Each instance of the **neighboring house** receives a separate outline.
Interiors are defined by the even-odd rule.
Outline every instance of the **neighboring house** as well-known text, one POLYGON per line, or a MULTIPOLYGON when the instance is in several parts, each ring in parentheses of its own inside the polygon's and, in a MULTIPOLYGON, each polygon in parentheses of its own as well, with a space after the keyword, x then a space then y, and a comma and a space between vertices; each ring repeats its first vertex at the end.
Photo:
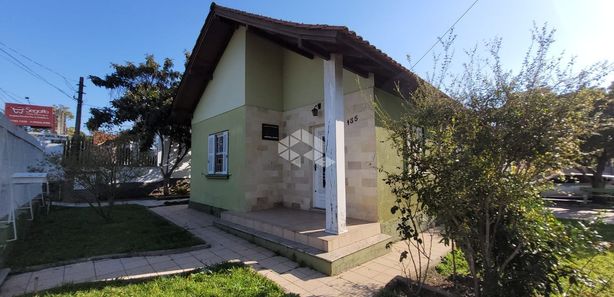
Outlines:
POLYGON ((109 141, 116 139, 118 136, 117 134, 113 134, 99 131, 94 131, 92 134, 92 143, 95 145, 101 145, 109 141))
POLYGON ((383 180, 385 176, 379 169, 396 170, 403 165, 391 144, 372 103, 375 98, 389 114, 399 116, 402 100, 395 92, 397 84, 404 90, 416 89, 419 78, 346 27, 302 24, 273 19, 211 4, 210 12, 197 40, 173 105, 173 114, 180 120, 192 122, 191 207, 219 215, 218 226, 329 274, 335 274, 387 252, 385 246, 395 231, 393 217, 390 211, 394 198, 383 180))

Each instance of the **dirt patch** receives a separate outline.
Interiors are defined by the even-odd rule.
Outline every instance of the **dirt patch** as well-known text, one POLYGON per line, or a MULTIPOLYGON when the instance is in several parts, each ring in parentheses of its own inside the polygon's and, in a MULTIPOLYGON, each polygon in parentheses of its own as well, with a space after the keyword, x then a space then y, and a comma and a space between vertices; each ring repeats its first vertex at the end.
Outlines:
POLYGON ((400 296, 410 296, 433 297, 473 296, 470 289, 467 285, 470 281, 469 279, 465 280, 459 280, 456 287, 450 279, 439 274, 433 269, 428 275, 426 282, 417 295, 418 287, 415 282, 404 277, 399 276, 388 283, 385 288, 376 295, 377 297, 400 296))

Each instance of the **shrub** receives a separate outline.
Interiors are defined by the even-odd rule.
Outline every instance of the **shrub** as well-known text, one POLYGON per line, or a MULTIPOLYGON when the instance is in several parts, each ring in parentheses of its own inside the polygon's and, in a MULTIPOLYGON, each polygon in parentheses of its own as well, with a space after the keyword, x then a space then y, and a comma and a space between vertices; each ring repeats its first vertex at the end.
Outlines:
POLYGON ((390 118, 381 108, 376 109, 391 133, 391 140, 405 163, 396 170, 387 172, 386 182, 397 199, 392 211, 400 216, 398 230, 403 240, 420 241, 412 224, 407 224, 419 211, 435 218, 446 242, 454 242, 462 251, 473 280, 473 291, 476 296, 519 296, 548 295, 561 290, 560 279, 569 277, 578 283, 586 279, 570 264, 574 248, 592 249, 597 238, 590 230, 562 226, 545 207, 539 193, 551 186, 546 177, 563 169, 575 165, 580 155, 580 139, 590 133, 589 112, 599 94, 592 89, 608 71, 610 64, 601 64, 574 74, 559 58, 550 58, 548 53, 553 40, 553 32, 543 29, 534 31, 533 39, 536 45, 528 51, 523 66, 517 74, 503 70, 499 56, 500 39, 488 44, 492 59, 483 60, 472 50, 463 75, 452 79, 448 86, 439 85, 448 95, 428 83, 421 83, 403 103, 403 115, 399 118, 390 118))

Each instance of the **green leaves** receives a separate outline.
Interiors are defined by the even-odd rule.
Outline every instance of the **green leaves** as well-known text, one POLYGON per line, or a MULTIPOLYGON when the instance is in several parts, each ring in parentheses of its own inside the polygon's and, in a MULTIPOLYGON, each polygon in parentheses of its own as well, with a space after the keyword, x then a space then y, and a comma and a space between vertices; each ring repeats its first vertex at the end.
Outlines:
POLYGON ((117 96, 112 100, 110 107, 91 109, 92 116, 86 125, 91 130, 106 128, 120 127, 127 123, 133 123, 132 127, 128 129, 130 133, 141 136, 144 143, 153 143, 152 138, 158 135, 168 136, 180 142, 190 141, 184 136, 189 134, 189 124, 179 124, 171 118, 172 103, 180 81, 181 72, 174 70, 173 60, 165 59, 161 64, 156 61, 153 55, 146 55, 145 61, 138 64, 131 62, 124 64, 111 64, 114 72, 103 77, 90 76, 90 80, 97 86, 109 89, 117 96))
POLYGON ((177 92, 181 76, 181 72, 174 70, 173 60, 165 59, 161 64, 156 61, 153 55, 146 55, 145 61, 138 64, 131 62, 124 64, 111 64, 114 71, 103 78, 96 76, 90 76, 91 81, 97 86, 109 89, 117 97, 110 101, 111 107, 95 108, 90 109, 92 116, 86 124, 89 130, 94 131, 100 129, 117 129, 138 138, 142 151, 151 149, 154 143, 158 143, 162 153, 162 161, 160 167, 164 181, 164 194, 168 196, 170 177, 191 148, 191 130, 190 123, 176 121, 171 115, 173 100, 177 92))
POLYGON ((545 176, 577 163, 581 155, 581 139, 591 131, 591 111, 597 97, 591 88, 598 82, 587 78, 600 78, 605 68, 592 68, 576 74, 566 71, 559 57, 551 58, 548 51, 554 39, 552 31, 536 28, 533 35, 535 47, 529 50, 519 73, 503 70, 498 54, 500 41, 489 44, 492 57, 485 62, 472 52, 464 73, 458 76, 446 90, 450 97, 446 97, 429 85, 423 83, 411 94, 403 115, 395 119, 388 117, 382 121, 391 132, 390 139, 404 163, 403 172, 386 172, 386 182, 397 199, 391 211, 400 216, 397 229, 401 238, 418 245, 424 243, 418 235, 423 230, 415 224, 426 214, 440 223, 444 240, 456 242, 461 249, 476 282, 476 295, 497 296, 516 296, 549 295, 559 287, 559 280, 570 268, 562 259, 569 259, 572 252, 581 247, 590 248, 595 241, 588 230, 564 228, 544 206, 539 193, 551 184, 546 181, 545 176), (411 127, 422 127, 427 138, 421 139, 411 127))

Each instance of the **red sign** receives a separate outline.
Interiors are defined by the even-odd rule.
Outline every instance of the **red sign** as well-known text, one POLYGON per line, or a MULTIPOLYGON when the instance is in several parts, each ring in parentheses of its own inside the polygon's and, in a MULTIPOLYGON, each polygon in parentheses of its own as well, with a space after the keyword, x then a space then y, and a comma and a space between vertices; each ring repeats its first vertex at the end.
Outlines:
POLYGON ((55 120, 53 114, 53 107, 10 103, 5 103, 5 116, 16 125, 21 126, 27 126, 45 128, 54 128, 55 120))

